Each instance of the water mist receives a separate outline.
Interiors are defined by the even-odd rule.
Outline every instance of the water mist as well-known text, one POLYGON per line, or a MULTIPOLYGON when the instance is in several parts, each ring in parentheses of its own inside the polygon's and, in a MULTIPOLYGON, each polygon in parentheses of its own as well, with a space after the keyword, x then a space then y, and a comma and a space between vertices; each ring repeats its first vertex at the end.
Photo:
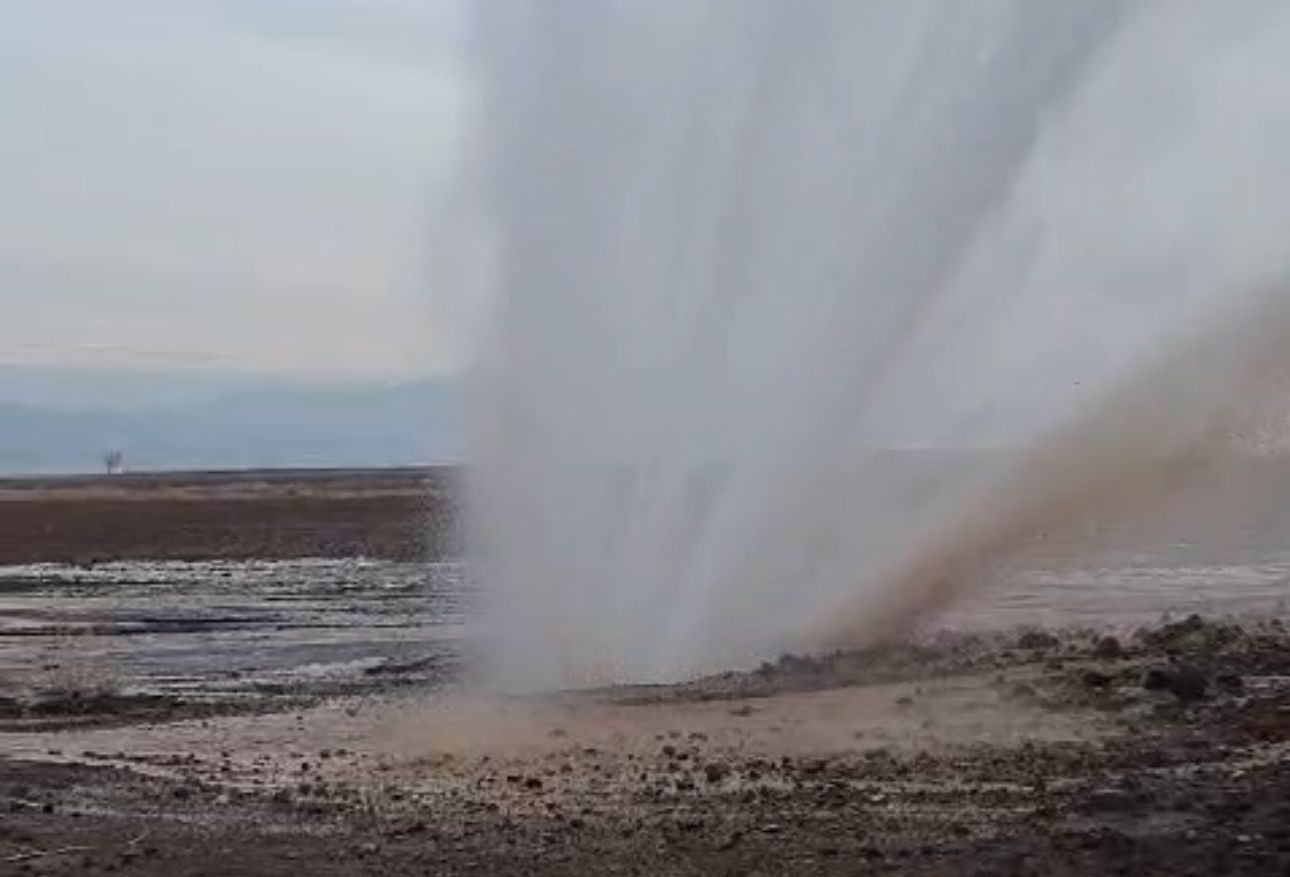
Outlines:
POLYGON ((480 199, 494 315, 480 355, 470 510, 473 545, 487 594, 489 657, 508 685, 557 685, 667 679, 802 648, 863 643, 892 633, 955 585, 960 569, 1009 550, 1031 530, 1167 481, 1258 395, 1286 349, 1284 278, 1290 268, 1290 8, 1277 0, 1228 3, 990 0, 721 0, 674 2, 511 0, 478 4, 480 199))

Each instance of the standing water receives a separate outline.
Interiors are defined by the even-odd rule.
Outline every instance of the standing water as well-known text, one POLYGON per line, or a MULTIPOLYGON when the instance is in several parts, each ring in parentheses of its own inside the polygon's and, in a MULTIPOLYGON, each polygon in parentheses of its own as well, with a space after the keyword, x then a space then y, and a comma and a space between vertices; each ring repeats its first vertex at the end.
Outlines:
POLYGON ((494 315, 480 361, 471 510, 479 574, 487 589, 489 656, 506 684, 539 685, 667 679, 797 648, 857 644, 891 634, 1041 528, 1057 528, 1106 505, 1155 494, 1261 400, 1286 348, 1284 278, 1290 268, 1290 65, 1290 9, 1277 0, 1228 3, 990 0, 721 0, 659 3, 516 0, 478 4, 482 229, 494 315))

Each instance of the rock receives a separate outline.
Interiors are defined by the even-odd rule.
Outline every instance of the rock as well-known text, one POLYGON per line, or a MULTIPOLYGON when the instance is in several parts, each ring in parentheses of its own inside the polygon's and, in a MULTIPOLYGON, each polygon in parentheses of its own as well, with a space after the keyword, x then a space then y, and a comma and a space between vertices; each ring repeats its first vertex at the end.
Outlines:
POLYGON ((1182 621, 1166 624, 1156 630, 1146 632, 1141 636, 1148 645, 1172 653, 1215 653, 1238 638, 1242 631, 1238 626, 1208 622, 1195 613, 1182 621))
POLYGON ((1031 650, 1040 650, 1053 648, 1059 645, 1060 641, 1054 636, 1044 631, 1028 631, 1019 638, 1018 643, 1019 648, 1031 650))
POLYGON ((789 654, 784 654, 779 659, 775 669, 784 674, 807 675, 812 675, 824 672, 826 666, 823 661, 812 657, 789 654))
POLYGON ((1105 689, 1109 687, 1113 681, 1113 677, 1096 670, 1087 670, 1082 674, 1081 679, 1082 684, 1086 687, 1096 689, 1105 689))
POLYGON ((1090 812, 1121 812, 1132 809, 1135 803, 1135 798, 1129 793, 1119 789, 1107 788, 1093 791, 1087 799, 1086 806, 1090 812))
POLYGON ((808 776, 817 776, 824 773, 827 770, 829 763, 827 759, 810 759, 801 763, 800 769, 802 774, 808 776))
POLYGON ((1037 696, 1037 692, 1030 684, 1020 683, 1011 688, 1009 692, 1009 696, 1015 699, 1024 700, 1034 700, 1037 696))
POLYGON ((1124 653, 1123 647, 1116 637, 1108 635, 1100 638, 1094 646, 1093 653, 1095 657, 1106 659, 1116 659, 1122 657, 1124 653))
POLYGON ((1244 680, 1240 675, 1232 673, 1224 673, 1215 677, 1215 684, 1222 689, 1235 692, 1244 690, 1244 680))
POLYGON ((1208 682, 1204 674, 1196 667, 1186 664, 1158 665, 1150 668, 1145 672, 1142 683, 1143 688, 1150 691, 1168 691, 1180 700, 1191 701, 1202 699, 1207 692, 1208 682))
POLYGON ((1146 669, 1142 681, 1142 687, 1149 691, 1163 691, 1168 689, 1171 683, 1172 675, 1171 669, 1167 667, 1157 666, 1146 669))
POLYGON ((1134 849, 1134 839, 1121 831, 1107 828, 1102 830, 1097 837, 1097 846, 1105 854, 1117 856, 1128 856, 1134 849))
POLYGON ((1208 687, 1208 681, 1205 675, 1197 668, 1190 665, 1177 665, 1175 669, 1172 683, 1169 689, 1173 694, 1181 700, 1190 701, 1202 699, 1206 694, 1208 687))

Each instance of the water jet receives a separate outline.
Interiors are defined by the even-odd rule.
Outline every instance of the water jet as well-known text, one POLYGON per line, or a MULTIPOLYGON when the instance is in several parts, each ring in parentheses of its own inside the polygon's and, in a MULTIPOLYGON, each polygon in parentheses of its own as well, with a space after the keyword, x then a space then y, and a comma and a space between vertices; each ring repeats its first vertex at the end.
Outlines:
POLYGON ((1290 205, 1280 194, 1287 177, 1290 12, 1277 2, 1182 6, 1160 2, 812 2, 578 3, 480 3, 474 48, 480 74, 479 179, 493 314, 479 354, 470 509, 476 565, 489 597, 485 639, 493 667, 506 684, 542 686, 667 679, 753 661, 802 644, 859 644, 891 633, 956 587, 957 570, 1006 554, 1036 526, 1061 526, 1089 508, 1164 487, 1259 400, 1285 357, 1290 205))

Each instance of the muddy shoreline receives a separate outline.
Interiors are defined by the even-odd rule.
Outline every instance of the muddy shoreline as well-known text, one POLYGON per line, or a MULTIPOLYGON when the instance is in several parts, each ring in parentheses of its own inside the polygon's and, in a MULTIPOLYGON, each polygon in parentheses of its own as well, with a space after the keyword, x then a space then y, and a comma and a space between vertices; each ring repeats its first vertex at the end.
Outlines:
POLYGON ((1106 874, 1283 874, 1290 865, 1290 639, 1281 619, 1235 622, 1193 617, 1113 638, 1094 630, 1018 631, 982 636, 963 635, 823 658, 788 657, 746 673, 728 674, 680 686, 605 690, 535 700, 477 701, 412 687, 359 697, 335 697, 291 711, 0 736, 0 873, 267 874, 1106 874))

